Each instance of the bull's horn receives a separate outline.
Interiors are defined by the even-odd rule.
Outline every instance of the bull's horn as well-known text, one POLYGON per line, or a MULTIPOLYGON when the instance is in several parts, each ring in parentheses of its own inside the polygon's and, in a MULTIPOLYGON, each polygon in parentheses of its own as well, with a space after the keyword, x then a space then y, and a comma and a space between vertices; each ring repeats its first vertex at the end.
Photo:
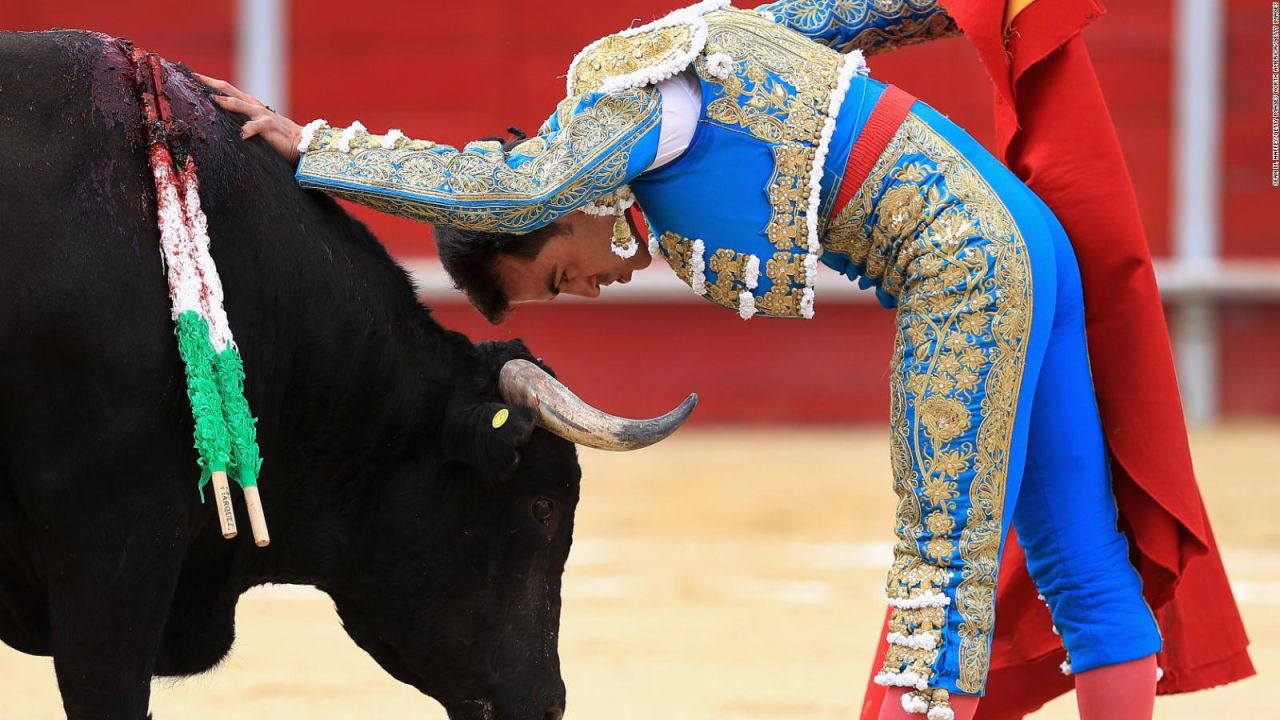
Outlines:
POLYGON ((597 449, 620 451, 641 449, 667 438, 687 420, 697 403, 697 394, 692 394, 674 410, 656 418, 642 420, 622 418, 605 413, 584 402, 565 386, 532 362, 518 359, 506 362, 500 373, 500 393, 508 404, 534 409, 539 425, 559 436, 578 444, 597 449))

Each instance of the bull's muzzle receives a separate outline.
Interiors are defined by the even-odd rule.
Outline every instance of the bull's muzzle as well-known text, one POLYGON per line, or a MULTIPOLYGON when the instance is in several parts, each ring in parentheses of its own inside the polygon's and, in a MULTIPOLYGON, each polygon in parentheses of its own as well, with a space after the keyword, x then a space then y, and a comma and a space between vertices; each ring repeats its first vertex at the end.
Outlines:
POLYGON ((654 444, 670 436, 687 420, 697 403, 697 394, 691 394, 675 409, 659 417, 648 419, 629 419, 610 415, 584 402, 565 386, 532 362, 518 359, 506 362, 500 373, 500 393, 508 404, 534 409, 540 426, 567 440, 591 448, 616 451, 636 450, 654 444))

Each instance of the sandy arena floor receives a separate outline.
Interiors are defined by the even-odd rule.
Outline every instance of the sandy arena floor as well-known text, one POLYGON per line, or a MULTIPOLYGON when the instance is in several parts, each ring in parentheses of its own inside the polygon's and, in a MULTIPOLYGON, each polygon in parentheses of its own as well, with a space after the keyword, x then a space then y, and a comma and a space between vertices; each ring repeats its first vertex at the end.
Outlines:
MULTIPOLYGON (((883 612, 882 582, 889 551, 892 505, 884 431, 859 429, 798 431, 689 431, 657 448, 627 455, 582 451, 585 482, 565 587, 561 655, 569 695, 568 717, 580 720, 847 720, 855 716, 883 612)), ((290 720, 294 718, 445 718, 436 703, 388 677, 345 636, 326 597, 305 587, 255 589, 240 602, 237 645, 227 664, 212 674, 179 683, 156 683, 152 703, 158 720, 290 720)), ((1259 677, 1217 691, 1158 700, 1156 717, 1172 720, 1275 717, 1274 695, 1280 669, 1280 528, 1265 509, 1280 501, 1280 425, 1234 427, 1195 434, 1193 444, 1201 481, 1252 640, 1259 677)), ((1 718, 63 718, 50 660, 28 657, 0 644, 1 718)), ((1076 717, 1073 697, 1063 697, 1034 717, 1044 720, 1076 717)))

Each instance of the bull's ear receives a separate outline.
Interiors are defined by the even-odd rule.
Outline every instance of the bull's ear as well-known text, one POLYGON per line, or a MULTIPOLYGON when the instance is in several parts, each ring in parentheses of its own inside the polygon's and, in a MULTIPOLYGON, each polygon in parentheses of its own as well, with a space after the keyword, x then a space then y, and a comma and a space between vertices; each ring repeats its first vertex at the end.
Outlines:
POLYGON ((444 436, 446 444, 445 453, 450 460, 470 466, 487 480, 499 481, 509 476, 519 464, 519 449, 528 442, 536 425, 536 416, 531 409, 496 403, 480 403, 466 408, 451 418, 444 436))

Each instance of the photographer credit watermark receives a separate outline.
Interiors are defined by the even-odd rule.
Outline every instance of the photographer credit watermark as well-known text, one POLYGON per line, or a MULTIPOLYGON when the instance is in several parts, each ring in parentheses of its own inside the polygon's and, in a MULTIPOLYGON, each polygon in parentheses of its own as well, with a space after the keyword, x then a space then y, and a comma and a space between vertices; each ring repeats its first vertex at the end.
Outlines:
POLYGON ((1270 77, 1271 143, 1271 182, 1274 187, 1280 187, 1280 2, 1273 2, 1271 8, 1271 73, 1270 77))

